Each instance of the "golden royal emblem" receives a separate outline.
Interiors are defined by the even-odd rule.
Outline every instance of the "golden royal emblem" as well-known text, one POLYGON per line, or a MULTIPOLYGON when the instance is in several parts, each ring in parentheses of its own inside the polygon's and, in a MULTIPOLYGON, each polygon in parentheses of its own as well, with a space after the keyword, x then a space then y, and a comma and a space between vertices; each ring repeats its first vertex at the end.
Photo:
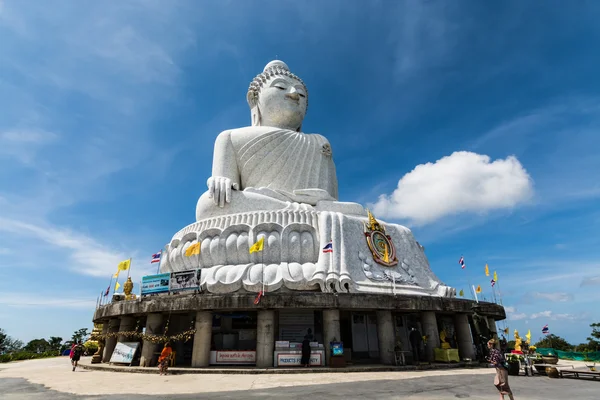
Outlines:
POLYGON ((384 227, 380 225, 369 210, 367 209, 369 221, 364 226, 364 230, 368 245, 372 253, 375 262, 388 267, 394 266, 398 264, 398 260, 396 256, 396 250, 390 236, 386 234, 384 227))

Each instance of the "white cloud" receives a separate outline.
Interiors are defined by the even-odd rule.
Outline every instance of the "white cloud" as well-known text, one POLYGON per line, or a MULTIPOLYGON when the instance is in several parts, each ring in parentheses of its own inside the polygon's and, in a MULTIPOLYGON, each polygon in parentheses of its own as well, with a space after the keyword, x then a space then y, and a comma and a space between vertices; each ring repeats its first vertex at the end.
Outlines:
POLYGON ((507 306, 505 307, 504 308, 506 313, 514 313, 516 310, 516 308, 511 306, 507 306))
POLYGON ((562 313, 556 314, 551 311, 546 310, 541 312, 532 314, 530 318, 535 319, 543 318, 553 320, 565 320, 572 321, 584 319, 588 317, 587 313, 574 314, 562 313))
POLYGON ((533 194, 533 183, 528 173, 517 159, 512 156, 491 162, 490 157, 470 152, 461 151, 445 157, 435 162, 419 165, 400 179, 397 189, 390 195, 383 194, 372 207, 375 213, 384 217, 408 219, 417 224, 426 224, 446 216, 467 212, 484 213, 491 210, 512 208, 530 199, 533 194))
POLYGON ((31 164, 37 153, 41 147, 58 139, 58 135, 54 133, 41 130, 23 129, 16 129, 0 132, 0 156, 7 156, 15 159, 19 161, 23 164, 31 164))
POLYGON ((32 307, 37 308, 42 307, 51 308, 82 309, 93 310, 96 304, 96 299, 80 297, 57 297, 56 294, 41 295, 33 293, 12 292, 4 292, 0 294, 0 305, 3 307, 10 307, 17 308, 32 307))
POLYGON ((532 319, 543 318, 549 318, 552 316, 552 312, 550 311, 543 311, 541 312, 532 314, 531 317, 532 319))
POLYGON ((538 292, 532 292, 531 294, 534 298, 552 301, 555 302, 565 302, 573 300, 573 295, 569 293, 563 292, 550 292, 546 293, 538 292))
POLYGON ((583 279, 580 286, 584 287, 585 286, 591 286, 600 285, 600 276, 595 276, 591 277, 587 277, 583 278, 583 279))
POLYGON ((509 318, 511 320, 522 320, 527 318, 527 314, 523 313, 514 313, 516 314, 511 314, 509 318))
POLYGON ((8 232, 12 234, 30 238, 32 242, 37 240, 41 240, 54 248, 67 252, 67 256, 70 260, 69 267, 72 271, 82 274, 98 277, 106 277, 115 272, 117 263, 127 258, 123 253, 117 252, 105 246, 84 234, 59 228, 52 226, 40 226, 16 220, 4 218, 0 217, 0 231, 8 232))

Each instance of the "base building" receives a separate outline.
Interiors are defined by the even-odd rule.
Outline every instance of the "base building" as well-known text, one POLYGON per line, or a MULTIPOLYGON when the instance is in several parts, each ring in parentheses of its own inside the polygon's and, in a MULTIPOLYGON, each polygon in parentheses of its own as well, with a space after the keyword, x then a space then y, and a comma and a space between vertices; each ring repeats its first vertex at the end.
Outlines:
POLYGON ((206 367, 210 365, 250 365, 260 367, 279 367, 300 365, 302 341, 308 340, 311 348, 310 365, 342 366, 349 363, 392 364, 426 361, 475 360, 485 338, 495 336, 497 321, 506 318, 503 306, 457 298, 455 289, 444 285, 431 270, 424 250, 407 227, 379 221, 359 204, 338 201, 338 184, 331 145, 324 136, 300 132, 308 101, 306 85, 282 61, 272 61, 252 82, 247 94, 253 125, 221 132, 215 142, 212 176, 208 180, 208 190, 197 200, 196 221, 175 234, 164 250, 159 274, 143 278, 141 299, 116 301, 95 310, 94 323, 103 323, 103 362, 109 362, 118 342, 138 342, 133 362, 145 366, 155 366, 162 341, 172 341, 176 366, 206 367))

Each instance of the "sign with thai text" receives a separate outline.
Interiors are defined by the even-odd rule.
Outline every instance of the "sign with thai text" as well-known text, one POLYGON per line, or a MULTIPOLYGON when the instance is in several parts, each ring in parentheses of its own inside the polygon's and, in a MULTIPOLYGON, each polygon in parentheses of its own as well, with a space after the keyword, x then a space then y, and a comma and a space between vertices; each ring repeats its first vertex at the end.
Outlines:
POLYGON ((141 295, 145 295, 149 294, 158 293, 168 292, 171 275, 170 273, 162 273, 164 274, 151 275, 142 277, 141 295))
POLYGON ((214 364, 256 364, 256 351, 215 351, 214 364))
POLYGON ((111 356, 110 363, 118 363, 131 364, 138 348, 139 344, 138 342, 118 342, 111 356))

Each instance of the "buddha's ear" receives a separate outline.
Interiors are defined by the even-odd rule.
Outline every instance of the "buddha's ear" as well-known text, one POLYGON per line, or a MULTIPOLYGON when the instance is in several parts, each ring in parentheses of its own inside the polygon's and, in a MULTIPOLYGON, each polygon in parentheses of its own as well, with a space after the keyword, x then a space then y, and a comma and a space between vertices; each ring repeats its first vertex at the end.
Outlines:
POLYGON ((248 91, 247 96, 247 101, 251 109, 252 109, 257 106, 258 102, 258 95, 253 91, 248 91))
POLYGON ((261 124, 261 116, 258 104, 251 108, 251 126, 260 126, 261 124))
POLYGON ((301 132, 302 126, 301 124, 296 131, 299 132, 301 132))

